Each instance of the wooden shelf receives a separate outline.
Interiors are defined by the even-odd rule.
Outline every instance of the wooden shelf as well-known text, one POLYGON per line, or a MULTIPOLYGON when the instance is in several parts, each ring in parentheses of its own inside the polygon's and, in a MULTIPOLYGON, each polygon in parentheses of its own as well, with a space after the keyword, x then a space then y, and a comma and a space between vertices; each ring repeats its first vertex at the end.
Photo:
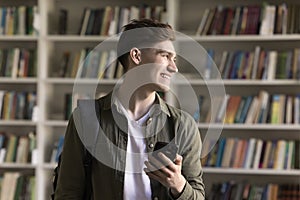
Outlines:
POLYGON ((3 126, 36 126, 37 124, 38 123, 30 120, 0 120, 0 125, 3 126))
POLYGON ((247 175, 263 175, 282 176, 300 176, 300 170, 283 170, 265 169, 250 169, 232 168, 210 168, 204 167, 203 169, 204 173, 224 174, 228 174, 247 175))
MULTIPOLYGON (((196 36, 191 34, 187 34, 187 36, 196 41, 201 42, 244 42, 267 41, 300 41, 300 34, 285 34, 287 35, 279 34, 269 35, 265 36, 261 35, 216 35, 200 36, 196 36)), ((184 37, 179 37, 178 40, 181 41, 186 41, 188 40, 184 37)))
POLYGON ((80 84, 100 84, 111 85, 117 83, 117 80, 115 79, 98 79, 100 80, 94 79, 83 79, 65 78, 48 78, 43 80, 45 81, 43 82, 50 84, 75 84, 73 83, 80 84))
POLYGON ((6 84, 7 82, 7 84, 11 83, 16 84, 37 84, 38 80, 37 78, 14 78, 4 77, 0 77, 0 83, 6 84))
POLYGON ((300 124, 258 124, 223 124, 213 123, 209 124, 203 123, 199 123, 198 126, 201 129, 206 129, 210 128, 213 129, 240 130, 278 130, 287 131, 296 130, 300 130, 300 124))

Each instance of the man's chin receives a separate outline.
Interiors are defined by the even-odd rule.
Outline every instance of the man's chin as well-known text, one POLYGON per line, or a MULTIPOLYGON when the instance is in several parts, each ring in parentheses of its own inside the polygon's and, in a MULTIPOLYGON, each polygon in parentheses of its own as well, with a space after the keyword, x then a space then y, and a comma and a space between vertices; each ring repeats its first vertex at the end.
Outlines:
POLYGON ((158 86, 158 90, 156 91, 163 92, 168 92, 170 90, 170 86, 168 85, 159 84, 158 86))

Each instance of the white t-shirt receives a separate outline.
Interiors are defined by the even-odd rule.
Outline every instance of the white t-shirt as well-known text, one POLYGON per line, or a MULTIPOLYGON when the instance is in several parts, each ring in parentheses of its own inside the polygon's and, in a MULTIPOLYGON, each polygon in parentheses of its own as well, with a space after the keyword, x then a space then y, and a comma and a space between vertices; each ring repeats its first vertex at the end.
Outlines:
POLYGON ((146 152, 145 135, 145 129, 146 127, 142 125, 149 119, 149 112, 147 113, 137 121, 131 120, 127 112, 120 102, 118 102, 118 107, 121 108, 122 113, 127 117, 128 121, 128 137, 127 148, 126 161, 124 183, 124 191, 123 196, 124 200, 151 200, 151 195, 152 195, 150 182, 149 178, 143 170, 145 167, 144 161, 148 160, 148 156, 146 152))

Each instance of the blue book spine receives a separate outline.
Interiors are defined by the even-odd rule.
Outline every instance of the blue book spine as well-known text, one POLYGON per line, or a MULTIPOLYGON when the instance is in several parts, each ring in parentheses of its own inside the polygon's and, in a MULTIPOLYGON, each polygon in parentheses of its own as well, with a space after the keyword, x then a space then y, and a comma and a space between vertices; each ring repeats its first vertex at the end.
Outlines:
POLYGON ((253 96, 248 96, 244 106, 242 110, 241 115, 239 122, 240 123, 244 123, 246 119, 248 111, 250 107, 251 103, 253 99, 253 96))
POLYGON ((220 138, 219 142, 219 146, 218 150, 217 155, 216 167, 221 167, 222 160, 223 156, 224 148, 225 148, 226 140, 225 138, 220 138))

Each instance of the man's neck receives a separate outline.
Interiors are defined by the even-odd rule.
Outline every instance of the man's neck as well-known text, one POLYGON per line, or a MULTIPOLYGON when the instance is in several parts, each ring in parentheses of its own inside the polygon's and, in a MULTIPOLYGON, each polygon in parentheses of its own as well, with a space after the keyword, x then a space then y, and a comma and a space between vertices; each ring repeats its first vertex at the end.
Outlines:
POLYGON ((155 91, 148 91, 144 88, 138 88, 137 90, 133 91, 132 91, 124 85, 122 84, 118 90, 118 91, 117 95, 120 101, 129 114, 132 119, 137 120, 139 119, 146 114, 154 103, 156 98, 155 91))

